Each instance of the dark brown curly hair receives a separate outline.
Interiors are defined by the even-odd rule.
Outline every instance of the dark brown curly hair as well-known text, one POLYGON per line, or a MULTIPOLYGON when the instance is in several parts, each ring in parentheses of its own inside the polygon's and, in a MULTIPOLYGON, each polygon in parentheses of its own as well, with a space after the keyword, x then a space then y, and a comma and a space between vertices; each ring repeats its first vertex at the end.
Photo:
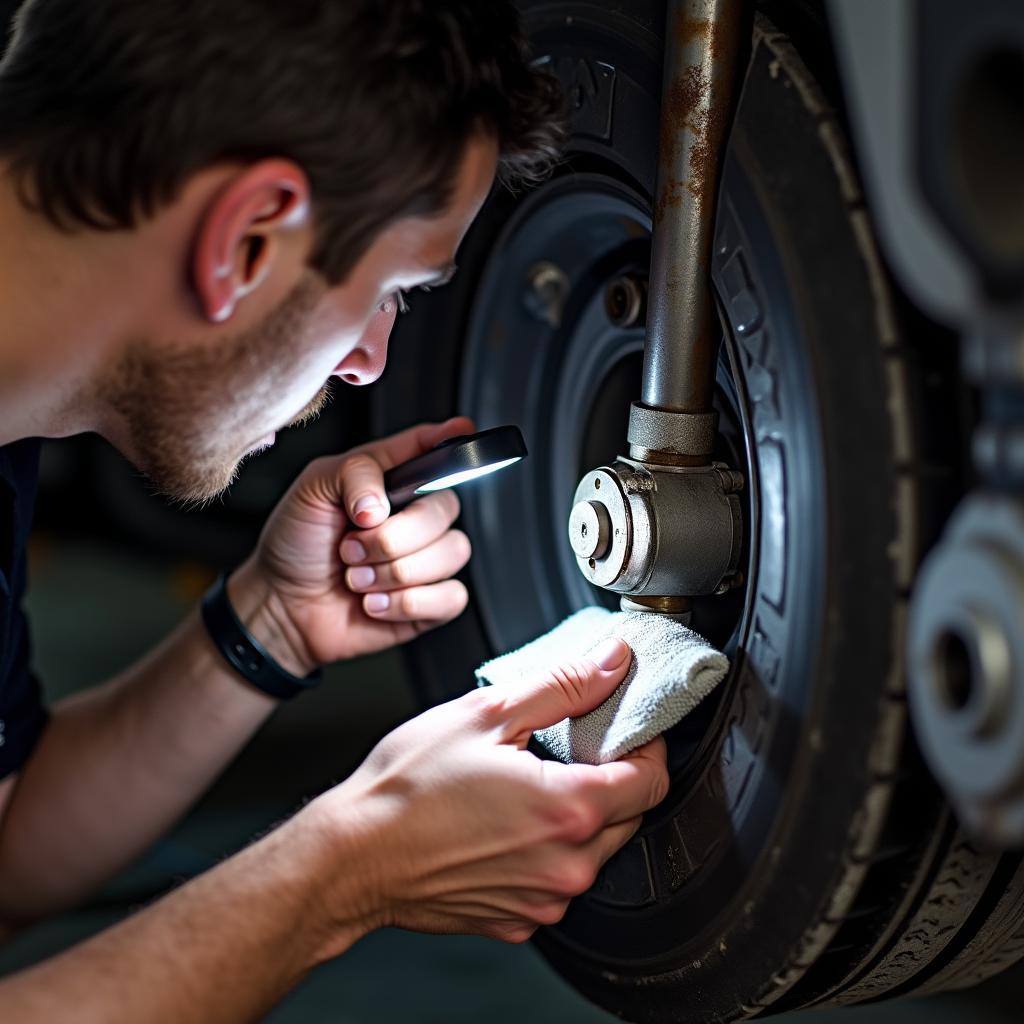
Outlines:
POLYGON ((9 50, 0 66, 0 156, 6 158, 25 202, 62 229, 128 229, 173 200, 189 177, 217 160, 289 157, 304 169, 311 183, 318 235, 312 264, 333 284, 343 279, 379 232, 398 217, 435 214, 446 208, 466 140, 479 130, 495 136, 500 151, 499 178, 509 184, 537 179, 555 162, 563 135, 561 96, 555 79, 532 65, 515 9, 509 0, 27 0, 19 12, 9 50))

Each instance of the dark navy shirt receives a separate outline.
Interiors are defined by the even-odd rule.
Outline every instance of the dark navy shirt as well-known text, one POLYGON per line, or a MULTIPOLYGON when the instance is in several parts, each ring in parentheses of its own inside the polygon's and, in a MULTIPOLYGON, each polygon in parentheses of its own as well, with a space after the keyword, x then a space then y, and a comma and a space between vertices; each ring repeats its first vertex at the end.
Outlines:
POLYGON ((47 721, 39 685, 31 671, 31 655, 27 620, 21 606, 26 583, 26 546, 32 520, 37 485, 40 445, 38 440, 30 439, 0 447, 0 779, 18 770, 29 756, 47 721))

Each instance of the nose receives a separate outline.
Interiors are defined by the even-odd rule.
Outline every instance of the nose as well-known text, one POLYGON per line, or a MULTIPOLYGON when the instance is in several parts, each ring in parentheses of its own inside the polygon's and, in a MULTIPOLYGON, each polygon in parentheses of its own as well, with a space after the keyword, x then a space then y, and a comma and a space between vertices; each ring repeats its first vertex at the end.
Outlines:
POLYGON ((342 361, 336 369, 334 373, 347 383, 357 386, 364 386, 375 382, 382 374, 386 364, 389 338, 397 316, 397 302, 393 299, 389 299, 378 308, 356 346, 342 361))

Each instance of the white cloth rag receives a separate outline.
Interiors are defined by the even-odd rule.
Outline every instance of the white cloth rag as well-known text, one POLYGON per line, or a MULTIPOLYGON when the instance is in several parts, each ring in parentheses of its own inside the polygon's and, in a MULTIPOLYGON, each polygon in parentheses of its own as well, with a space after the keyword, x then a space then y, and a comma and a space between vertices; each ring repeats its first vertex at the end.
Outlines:
POLYGON ((607 700, 591 712, 538 731, 535 737, 558 759, 567 763, 600 764, 615 760, 677 724, 727 675, 729 660, 697 633, 665 615, 642 612, 613 612, 597 606, 577 611, 552 630, 524 646, 485 663, 476 670, 478 685, 514 685, 536 680, 556 666, 585 656, 607 637, 621 637, 633 650, 633 662, 625 679, 607 700))

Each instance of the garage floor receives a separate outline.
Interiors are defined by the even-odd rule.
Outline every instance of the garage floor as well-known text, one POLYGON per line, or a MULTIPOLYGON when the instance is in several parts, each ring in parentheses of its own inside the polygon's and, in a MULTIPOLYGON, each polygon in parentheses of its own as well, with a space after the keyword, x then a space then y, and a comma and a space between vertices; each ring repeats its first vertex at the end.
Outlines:
MULTIPOLYGON (((19 968, 92 933, 168 887, 169 882, 201 871, 294 809, 302 799, 350 772, 377 738, 415 710, 398 655, 390 654, 334 669, 322 689, 282 709, 185 821, 88 907, 33 929, 0 952, 0 974, 19 968)), ((412 1021, 469 1024, 485 1016, 491 1024, 537 1020, 536 1006, 548 1006, 548 1019, 563 1024, 595 1024, 616 1019, 586 1003, 548 968, 530 946, 513 947, 478 939, 422 936, 387 930, 371 936, 339 960, 318 970, 267 1019, 276 1024, 383 1024, 412 1021)), ((102 678, 148 647, 189 607, 208 575, 201 567, 128 557, 114 549, 42 536, 34 541, 30 599, 39 671, 53 697, 102 678)), ((805 1024, 823 1021, 870 1024, 1019 1021, 1024 972, 1009 973, 976 993, 833 1012, 800 1015, 805 1024)))

